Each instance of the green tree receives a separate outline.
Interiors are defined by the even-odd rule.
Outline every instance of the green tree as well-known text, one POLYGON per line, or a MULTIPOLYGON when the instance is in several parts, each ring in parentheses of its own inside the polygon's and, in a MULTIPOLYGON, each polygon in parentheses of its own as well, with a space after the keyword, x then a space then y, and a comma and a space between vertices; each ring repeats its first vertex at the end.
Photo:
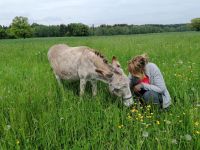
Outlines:
POLYGON ((65 24, 61 24, 60 27, 59 31, 60 29, 60 36, 65 36, 67 34, 67 30, 68 30, 66 25, 65 24))
POLYGON ((195 18, 191 20, 191 24, 192 28, 196 30, 196 31, 200 31, 200 18, 195 18))
POLYGON ((0 39, 4 39, 8 37, 7 36, 6 28, 1 26, 0 24, 0 39))
POLYGON ((36 37, 49 37, 49 27, 45 25, 41 25, 36 23, 33 23, 31 26, 33 30, 33 36, 36 37))
POLYGON ((88 26, 81 23, 72 23, 67 26, 68 31, 68 35, 71 36, 88 36, 89 34, 89 27, 88 26))
POLYGON ((11 32, 18 38, 24 38, 31 37, 32 35, 32 29, 29 23, 28 22, 28 18, 26 17, 18 16, 14 18, 11 25, 10 32, 11 32))
POLYGON ((51 25, 48 27, 49 31, 49 37, 59 37, 60 35, 60 26, 58 25, 51 25))

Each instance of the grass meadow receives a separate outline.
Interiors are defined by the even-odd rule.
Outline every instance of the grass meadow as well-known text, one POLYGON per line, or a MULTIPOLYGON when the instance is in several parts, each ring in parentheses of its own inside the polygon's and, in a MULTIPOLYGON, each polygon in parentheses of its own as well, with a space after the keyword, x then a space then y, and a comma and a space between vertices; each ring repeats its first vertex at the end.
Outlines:
POLYGON ((124 150, 122 149, 174 150, 178 149, 183 150, 200 150, 200 42, 200 33, 194 32, 186 32, 184 33, 171 33, 119 36, 83 37, 43 38, 4 40, 0 40, 0 149, 23 149, 27 150, 38 149, 71 149, 75 150, 82 149, 115 149, 124 150), (151 61, 157 64, 162 72, 167 86, 172 98, 172 104, 169 112, 160 112, 152 106, 148 106, 145 110, 137 105, 135 107, 127 108, 122 104, 121 99, 110 95, 106 84, 98 82, 98 93, 96 97, 92 97, 91 88, 89 84, 85 94, 81 99, 78 95, 79 89, 79 82, 70 83, 65 81, 63 88, 58 87, 58 86, 47 59, 47 51, 52 45, 59 43, 65 43, 71 46, 85 45, 100 51, 110 61, 113 55, 117 56, 125 72, 127 73, 127 61, 137 54, 147 53, 151 61))

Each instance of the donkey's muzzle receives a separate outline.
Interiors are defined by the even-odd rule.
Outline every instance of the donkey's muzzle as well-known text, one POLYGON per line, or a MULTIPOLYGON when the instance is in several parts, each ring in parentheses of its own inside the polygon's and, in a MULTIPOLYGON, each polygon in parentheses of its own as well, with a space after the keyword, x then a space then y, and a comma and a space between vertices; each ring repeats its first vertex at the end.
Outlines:
POLYGON ((123 98, 123 102, 125 106, 130 107, 132 104, 133 106, 134 100, 133 102, 132 94, 131 96, 127 98, 123 98))

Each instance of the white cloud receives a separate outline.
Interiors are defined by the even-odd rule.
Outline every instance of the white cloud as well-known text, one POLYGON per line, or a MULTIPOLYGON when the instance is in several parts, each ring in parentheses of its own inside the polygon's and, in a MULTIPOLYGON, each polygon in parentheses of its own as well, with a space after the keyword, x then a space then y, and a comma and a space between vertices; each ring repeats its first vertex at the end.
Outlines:
POLYGON ((113 24, 118 23, 137 24, 141 24, 158 23, 162 24, 179 23, 190 22, 191 19, 195 17, 199 17, 200 11, 199 7, 200 5, 200 0, 168 0, 164 1, 158 0, 56 0, 58 1, 52 0, 7 0, 0 2, 0 17, 1 15, 0 24, 3 25, 9 25, 12 21, 15 16, 25 16, 29 18, 30 22, 35 22, 45 24, 56 24, 76 22, 81 22, 89 25, 94 24, 96 25, 101 24, 113 24))

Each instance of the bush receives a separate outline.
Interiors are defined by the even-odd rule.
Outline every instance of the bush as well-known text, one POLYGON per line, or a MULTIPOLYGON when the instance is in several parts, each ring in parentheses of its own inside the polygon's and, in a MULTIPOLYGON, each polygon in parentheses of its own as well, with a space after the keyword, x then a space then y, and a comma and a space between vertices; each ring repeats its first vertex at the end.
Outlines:
POLYGON ((196 30, 196 31, 200 31, 200 18, 195 18, 191 20, 191 24, 192 28, 196 30))

